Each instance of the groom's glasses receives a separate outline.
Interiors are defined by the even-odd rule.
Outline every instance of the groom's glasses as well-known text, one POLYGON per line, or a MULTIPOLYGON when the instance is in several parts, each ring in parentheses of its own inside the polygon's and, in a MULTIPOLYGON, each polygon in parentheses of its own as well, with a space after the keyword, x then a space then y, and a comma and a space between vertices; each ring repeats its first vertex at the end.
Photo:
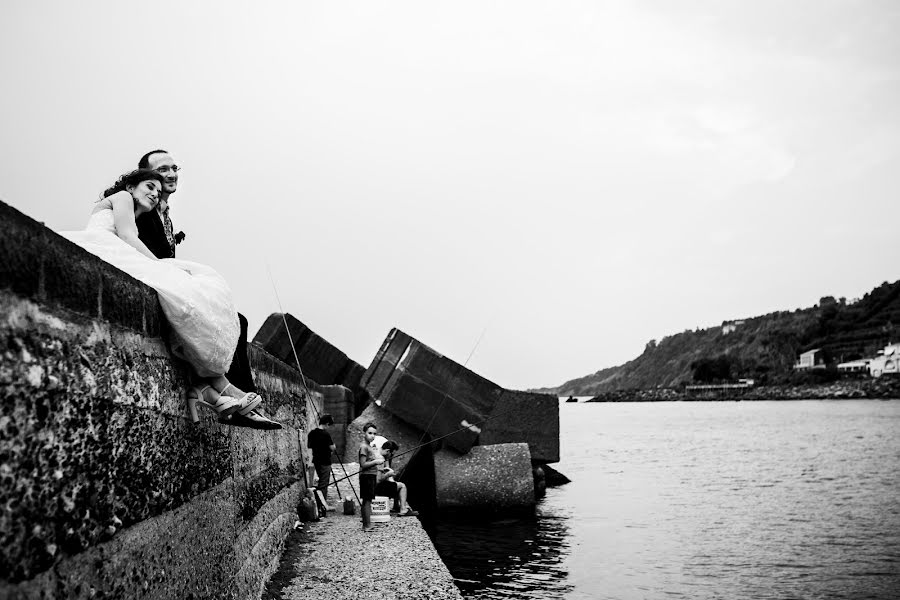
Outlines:
POLYGON ((180 172, 181 168, 176 165, 164 165, 154 170, 157 172, 163 174, 170 172, 176 173, 180 172))

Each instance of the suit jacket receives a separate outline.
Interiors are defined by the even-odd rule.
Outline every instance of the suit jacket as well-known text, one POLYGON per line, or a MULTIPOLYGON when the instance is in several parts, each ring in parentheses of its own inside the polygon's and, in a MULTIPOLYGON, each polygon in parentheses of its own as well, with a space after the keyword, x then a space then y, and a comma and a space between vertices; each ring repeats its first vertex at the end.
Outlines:
POLYGON ((175 258, 175 252, 169 245, 168 240, 165 234, 165 229, 159 214, 155 209, 137 216, 136 223, 138 230, 139 238, 157 258, 175 258))

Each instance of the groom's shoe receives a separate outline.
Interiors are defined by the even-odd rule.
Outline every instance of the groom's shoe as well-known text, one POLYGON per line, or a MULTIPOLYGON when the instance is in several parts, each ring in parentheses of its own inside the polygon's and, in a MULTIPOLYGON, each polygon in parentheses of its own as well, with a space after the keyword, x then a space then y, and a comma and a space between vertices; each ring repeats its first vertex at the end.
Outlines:
POLYGON ((282 429, 282 425, 275 421, 268 419, 255 410, 246 415, 242 415, 237 412, 227 417, 220 418, 219 422, 225 424, 239 427, 243 427, 262 430, 273 430, 282 429))

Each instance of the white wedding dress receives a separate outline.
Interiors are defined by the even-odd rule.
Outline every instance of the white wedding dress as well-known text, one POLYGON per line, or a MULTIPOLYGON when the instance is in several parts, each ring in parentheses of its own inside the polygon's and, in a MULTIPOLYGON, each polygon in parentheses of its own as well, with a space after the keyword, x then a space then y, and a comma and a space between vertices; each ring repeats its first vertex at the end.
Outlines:
POLYGON ((231 291, 226 281, 212 268, 198 263, 177 259, 150 259, 116 235, 112 209, 101 209, 91 215, 85 231, 60 232, 63 236, 95 255, 156 290, 164 313, 172 329, 170 343, 173 353, 190 363, 201 377, 210 377, 227 373, 239 338, 239 322, 231 291))

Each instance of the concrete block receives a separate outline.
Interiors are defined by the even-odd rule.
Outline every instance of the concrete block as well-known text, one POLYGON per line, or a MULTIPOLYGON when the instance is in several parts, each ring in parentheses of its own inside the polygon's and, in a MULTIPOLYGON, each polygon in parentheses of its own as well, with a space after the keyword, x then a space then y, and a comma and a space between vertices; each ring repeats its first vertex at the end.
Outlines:
POLYGON ((385 387, 393 372, 400 364, 405 353, 415 339, 394 327, 388 335, 362 378, 362 386, 370 392, 375 398, 380 398, 385 387))
POLYGON ((347 440, 347 431, 348 423, 336 422, 333 427, 331 427, 329 431, 335 446, 335 455, 341 457, 345 455, 347 440))
POLYGON ((362 387, 361 382, 366 370, 364 367, 355 361, 349 360, 344 370, 339 377, 338 383, 354 391, 355 392, 362 387))
POLYGON ((532 460, 544 463, 559 462, 559 402, 557 397, 544 394, 507 390, 503 390, 489 418, 481 427, 482 431, 479 438, 479 445, 486 445, 517 442, 528 442, 532 460))
POLYGON ((428 385, 442 391, 460 403, 471 408, 480 415, 486 415, 490 413, 503 388, 441 354, 418 341, 413 341, 400 366, 405 372, 413 375, 428 385))
POLYGON ((307 378, 321 385, 333 385, 338 384, 353 389, 357 386, 363 371, 362 367, 347 357, 347 355, 311 330, 305 325, 290 314, 273 313, 266 320, 254 338, 253 342, 294 368, 299 360, 301 369, 307 378))
MULTIPOLYGON (((411 426, 377 405, 371 404, 363 413, 348 426, 346 438, 347 442, 343 457, 345 463, 358 462, 358 447, 363 438, 363 428, 366 423, 373 422, 378 428, 379 435, 396 442, 400 445, 397 458, 392 461, 393 469, 401 476, 405 468, 417 453, 422 442, 422 434, 411 426)), ((430 451, 427 446, 425 451, 430 451)))
POLYGON ((467 454, 461 455, 445 449, 438 451, 434 456, 436 500, 439 509, 485 508, 494 509, 525 508, 535 505, 534 481, 530 454, 526 442, 473 447, 467 454))
POLYGON ((441 437, 444 444, 460 452, 465 452, 475 444, 478 436, 477 432, 463 427, 463 422, 473 424, 483 419, 480 414, 445 393, 400 370, 396 370, 379 398, 384 408, 423 433, 427 432, 433 439, 441 437))
POLYGON ((318 390, 321 392, 324 398, 324 412, 332 415, 335 422, 347 424, 353 420, 354 404, 354 396, 351 390, 341 385, 330 385, 326 386, 319 386, 318 390))
POLYGON ((253 343, 257 344, 267 352, 296 369, 296 362, 293 348, 297 349, 299 356, 299 350, 313 333, 309 328, 290 314, 272 313, 263 324, 253 339, 253 343), (287 321, 287 329, 285 329, 285 321, 287 321))

